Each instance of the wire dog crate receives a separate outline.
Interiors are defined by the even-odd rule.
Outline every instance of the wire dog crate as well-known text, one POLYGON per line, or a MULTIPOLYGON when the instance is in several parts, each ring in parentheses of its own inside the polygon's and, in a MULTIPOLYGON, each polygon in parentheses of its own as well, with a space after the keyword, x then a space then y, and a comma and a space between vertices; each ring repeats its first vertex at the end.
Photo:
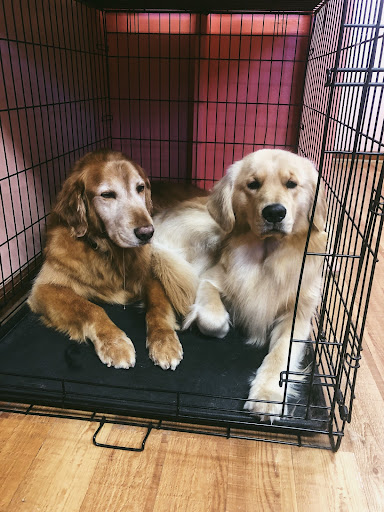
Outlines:
MULTIPOLYGON (((263 2, 242 3, 233 10, 207 2, 206 11, 136 9, 123 0, 114 2, 92 1, 4 0, 0 7, 0 304, 2 308, 0 354, 0 399, 30 406, 4 404, 2 409, 31 414, 55 414, 105 422, 102 412, 156 420, 159 427, 337 449, 351 415, 365 323, 383 223, 383 181, 384 111, 382 105, 384 76, 384 23, 383 0, 331 0, 327 1, 295 0, 289 3, 271 0, 266 11, 263 2), (293 150, 315 162, 328 197, 328 247, 325 254, 304 254, 303 263, 312 256, 324 259, 322 297, 314 323, 312 340, 306 340, 313 364, 307 376, 305 396, 286 415, 272 425, 258 423, 257 419, 242 411, 250 372, 256 370, 251 348, 242 345, 236 332, 228 344, 204 340, 195 333, 184 333, 182 342, 218 354, 223 366, 201 368, 192 351, 173 375, 163 372, 160 387, 149 385, 150 362, 129 372, 122 382, 121 372, 99 367, 89 346, 80 347, 91 368, 87 378, 80 378, 81 372, 67 368, 66 355, 67 339, 42 327, 24 305, 24 296, 41 265, 46 221, 54 199, 72 164, 84 154, 102 146, 124 151, 144 168, 153 179, 188 182, 210 189, 232 162, 257 149, 272 147, 293 150), (219 393, 199 380, 201 387, 185 386, 188 372, 212 371, 232 382, 232 394, 219 393), (28 367, 33 337, 37 332, 42 350, 38 366, 28 367), (43 406, 91 411, 90 415, 47 411, 43 406), (236 366, 236 359, 252 361, 252 366, 236 366), (212 431, 202 424, 225 429, 212 431)), ((132 309, 131 317, 112 307, 107 311, 130 336, 145 340, 143 316, 132 309)), ((296 379, 287 371, 281 377, 282 384, 296 379)))

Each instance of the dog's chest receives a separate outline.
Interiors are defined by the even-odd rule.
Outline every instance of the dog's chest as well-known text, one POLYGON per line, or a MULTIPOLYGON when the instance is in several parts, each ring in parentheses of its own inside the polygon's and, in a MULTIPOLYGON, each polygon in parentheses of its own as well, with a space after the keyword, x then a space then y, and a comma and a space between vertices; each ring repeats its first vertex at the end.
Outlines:
POLYGON ((247 283, 252 287, 257 287, 261 285, 265 282, 270 285, 274 284, 279 285, 286 275, 289 268, 286 264, 286 257, 284 249, 279 245, 279 241, 268 240, 258 240, 250 243, 229 247, 224 260, 225 269, 227 274, 231 276, 234 280, 240 278, 240 282, 247 283))
POLYGON ((224 286, 224 294, 228 299, 237 317, 252 318, 263 326, 270 325, 273 321, 278 311, 282 309, 292 297, 296 294, 300 268, 300 264, 279 243, 271 241, 258 241, 233 247, 229 247, 224 259, 224 263, 226 278, 224 286))
POLYGON ((146 279, 149 270, 150 258, 144 250, 141 258, 132 256, 129 250, 126 250, 125 259, 125 273, 123 264, 118 264, 115 258, 111 258, 105 255, 100 255, 97 251, 87 251, 87 257, 79 259, 75 267, 73 278, 77 281, 77 286, 84 288, 84 293, 88 296, 110 303, 124 303, 133 301, 142 298, 143 285, 146 279))

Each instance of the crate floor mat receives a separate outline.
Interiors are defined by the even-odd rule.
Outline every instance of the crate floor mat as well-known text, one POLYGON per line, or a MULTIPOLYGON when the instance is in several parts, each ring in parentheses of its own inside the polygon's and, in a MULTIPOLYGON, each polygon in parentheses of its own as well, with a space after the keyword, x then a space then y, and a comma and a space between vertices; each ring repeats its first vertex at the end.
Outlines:
MULTIPOLYGON (((25 306, 12 327, 0 340, 0 400, 100 412, 172 420, 177 420, 218 425, 227 424, 252 428, 260 424, 257 418, 243 410, 249 387, 249 382, 265 356, 266 351, 247 345, 239 332, 233 328, 222 340, 202 336, 196 329, 179 333, 184 352, 184 357, 177 369, 164 371, 150 361, 145 344, 145 315, 143 310, 134 305, 127 307, 105 305, 105 310, 110 317, 133 341, 136 351, 136 366, 128 370, 109 368, 100 362, 91 343, 80 344, 70 341, 66 336, 44 326, 39 319, 25 306)), ((308 398, 308 385, 302 385, 300 396, 295 399, 295 405, 289 408, 288 413, 292 416, 275 421, 276 425, 317 431, 326 429, 327 411, 321 386, 314 385, 310 401, 310 415, 306 414, 308 398)))

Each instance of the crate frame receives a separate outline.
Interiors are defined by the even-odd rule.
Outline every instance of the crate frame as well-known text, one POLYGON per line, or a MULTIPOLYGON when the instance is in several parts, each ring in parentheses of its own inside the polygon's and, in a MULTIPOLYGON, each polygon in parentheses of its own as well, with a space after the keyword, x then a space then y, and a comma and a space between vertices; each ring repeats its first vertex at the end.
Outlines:
MULTIPOLYGON (((314 324, 312 340, 293 339, 294 321, 292 326, 291 343, 305 343, 312 347, 315 364, 306 375, 311 389, 314 383, 323 387, 329 413, 328 430, 321 432, 329 439, 329 448, 335 451, 339 448, 347 422, 351 421, 357 374, 360 364, 364 330, 384 219, 384 200, 382 191, 384 176, 383 151, 383 123, 377 105, 382 104, 384 67, 377 65, 377 57, 383 56, 383 1, 366 0, 358 6, 353 0, 329 0, 320 4, 313 12, 306 64, 306 74, 298 135, 292 149, 314 161, 319 171, 319 180, 315 200, 322 182, 325 186, 329 203, 328 226, 330 236, 327 251, 323 254, 308 254, 308 235, 301 271, 302 275, 307 257, 322 257, 324 281, 321 303, 314 324), (347 110, 351 105, 357 107, 357 117, 347 110)), ((0 110, 0 131, 7 174, 1 177, 1 185, 13 179, 19 184, 29 170, 40 169, 37 178, 33 176, 33 187, 48 187, 48 197, 32 226, 38 234, 33 236, 32 256, 22 265, 21 258, 23 236, 27 245, 27 226, 22 212, 23 228, 11 236, 6 231, 6 244, 15 239, 19 254, 19 268, 2 281, 2 305, 8 306, 0 324, 9 329, 23 302, 19 296, 27 291, 41 264, 41 250, 44 239, 44 225, 52 202, 71 164, 86 151, 105 145, 115 146, 113 134, 110 84, 107 79, 95 89, 91 98, 81 95, 73 101, 55 97, 51 91, 52 102, 43 103, 39 89, 39 105, 32 104, 28 107, 34 114, 32 123, 26 115, 27 89, 22 89, 22 99, 18 98, 18 79, 23 76, 20 63, 22 53, 28 46, 34 57, 44 51, 48 62, 60 55, 60 64, 71 62, 76 72, 80 72, 81 62, 73 64, 71 50, 75 35, 62 33, 66 44, 57 48, 39 39, 26 44, 26 25, 21 23, 24 39, 18 37, 15 19, 22 6, 21 1, 0 10, 5 20, 13 17, 14 29, 5 21, 5 37, 0 37, 2 45, 0 64, 6 107, 0 110), (14 128, 14 114, 21 134, 22 119, 26 119, 29 132, 40 128, 35 113, 40 109, 41 125, 51 109, 58 108, 59 117, 54 119, 54 135, 38 149, 39 159, 28 168, 26 154, 32 154, 35 139, 31 136, 26 140, 14 128), (71 147, 63 134, 65 120, 68 137, 70 126, 68 121, 79 115, 75 102, 89 114, 89 118, 81 116, 77 126, 78 139, 84 143, 71 147), (19 61, 10 65, 14 102, 5 78, 7 67, 5 54, 16 50, 19 61), (14 170, 6 152, 4 121, 7 115, 13 146, 14 170), (18 165, 17 139, 21 141, 23 165, 18 165), (101 120, 98 126, 92 126, 91 114, 95 111, 101 120), (45 165, 48 184, 44 184, 41 170, 45 165), (55 163, 55 170, 48 173, 48 166, 55 163), (60 129, 56 124, 57 118, 63 123, 60 129)), ((109 75, 110 58, 108 52, 107 16, 123 13, 148 15, 168 13, 171 26, 171 11, 139 10, 93 8, 91 2, 87 2, 79 9, 70 4, 66 16, 84 27, 88 17, 95 25, 101 16, 103 30, 92 35, 93 50, 89 47, 84 35, 81 57, 93 60, 93 64, 104 77, 109 75)), ((309 14, 293 5, 284 11, 258 11, 259 15, 276 17, 309 14)), ((159 175, 155 177, 202 183, 206 177, 200 178, 189 169, 186 176, 159 175)), ((195 13, 201 28, 211 13, 230 15, 235 12, 212 7, 209 12, 195 13)), ((63 1, 60 13, 55 6, 49 7, 51 25, 49 29, 43 14, 45 31, 53 32, 52 20, 64 16, 63 1)), ((287 383, 297 381, 297 375, 289 371, 289 360, 287 370, 281 374, 281 383, 285 388, 284 406, 286 398, 287 383)), ((37 14, 39 0, 27 2, 30 17, 37 14)), ((246 7, 237 11, 241 17, 258 14, 246 7)), ((316 442, 303 443, 298 430, 296 445, 318 446, 316 442)), ((50 86, 43 77, 42 89, 48 99, 50 86)), ((27 63, 29 83, 33 84, 33 68, 27 63)), ((82 83, 84 95, 92 74, 87 68, 87 83, 82 83)), ((4 219, 6 207, 1 189, 0 202, 4 219)), ((61 79, 57 61, 54 65, 57 83, 61 79)), ((206 180, 210 184, 220 178, 214 174, 206 180)), ((300 276, 295 308, 296 312, 300 295, 300 276)), ((172 420, 183 421, 189 420, 177 414, 172 420)), ((253 426, 258 429, 268 428, 254 421, 253 426)), ((230 426, 226 426, 226 436, 230 438, 230 426)), ((308 397, 307 417, 311 416, 308 397)), ((197 40, 204 35, 199 28, 197 40)), ((17 224, 16 214, 13 210, 13 222, 17 224)), ((193 11, 175 11, 181 15, 193 11)), ((191 151, 187 151, 187 157, 193 158, 191 151)), ((29 203, 29 218, 33 209, 29 203)), ((140 153, 143 140, 140 136, 140 153)), ((65 381, 62 385, 65 395, 65 381)))

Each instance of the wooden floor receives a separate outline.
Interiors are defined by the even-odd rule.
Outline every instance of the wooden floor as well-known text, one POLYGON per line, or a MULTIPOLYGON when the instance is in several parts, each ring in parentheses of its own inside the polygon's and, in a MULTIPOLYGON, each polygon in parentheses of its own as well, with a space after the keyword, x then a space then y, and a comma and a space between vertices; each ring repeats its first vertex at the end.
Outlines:
MULTIPOLYGON (((57 512, 135 511, 140 512, 236 512, 282 512, 384 511, 384 343, 381 339, 384 332, 384 248, 378 265, 365 337, 362 365, 359 371, 353 418, 338 453, 266 443, 153 430, 143 453, 132 453, 93 447, 91 440, 96 427, 94 423, 45 417, 28 417, 0 412, 0 511, 57 512)), ((100 440, 112 443, 139 443, 143 432, 141 428, 107 425, 100 440)))

